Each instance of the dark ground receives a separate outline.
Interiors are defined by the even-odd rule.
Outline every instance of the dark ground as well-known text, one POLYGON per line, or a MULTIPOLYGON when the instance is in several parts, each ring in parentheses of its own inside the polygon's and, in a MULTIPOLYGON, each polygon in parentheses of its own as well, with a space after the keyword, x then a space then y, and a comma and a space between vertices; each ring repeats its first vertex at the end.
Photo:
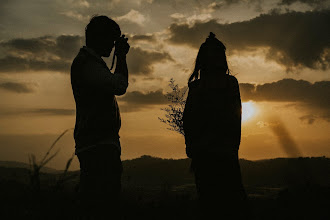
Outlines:
MULTIPOLYGON (((330 219, 330 158, 317 158, 274 159, 254 162, 245 160, 240 160, 242 171, 243 181, 249 196, 250 204, 256 219, 300 219, 330 219)), ((135 160, 124 161, 124 172, 122 180, 123 185, 122 200, 122 213, 123 219, 196 219, 199 213, 196 193, 192 175, 189 171, 189 159, 175 160, 166 160, 144 156, 135 160)), ((0 169, 0 219, 75 219, 77 212, 77 194, 78 172, 70 172, 67 176, 75 176, 58 187, 54 188, 60 174, 49 171, 40 175, 41 183, 40 192, 33 192, 29 180, 29 172, 27 168, 10 167, 2 165, 0 169)))

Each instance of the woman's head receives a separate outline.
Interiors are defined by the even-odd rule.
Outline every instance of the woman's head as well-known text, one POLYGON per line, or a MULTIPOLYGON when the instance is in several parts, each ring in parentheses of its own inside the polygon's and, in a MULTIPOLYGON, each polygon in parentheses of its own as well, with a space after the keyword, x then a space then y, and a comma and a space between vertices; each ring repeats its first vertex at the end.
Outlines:
POLYGON ((226 48, 223 43, 216 38, 214 33, 210 32, 210 34, 206 40, 200 47, 196 60, 194 72, 192 74, 189 79, 189 81, 191 81, 195 79, 198 79, 200 72, 207 73, 212 74, 210 73, 215 73, 219 74, 219 71, 221 74, 221 72, 229 74, 228 64, 227 63, 225 51, 226 51, 226 48))

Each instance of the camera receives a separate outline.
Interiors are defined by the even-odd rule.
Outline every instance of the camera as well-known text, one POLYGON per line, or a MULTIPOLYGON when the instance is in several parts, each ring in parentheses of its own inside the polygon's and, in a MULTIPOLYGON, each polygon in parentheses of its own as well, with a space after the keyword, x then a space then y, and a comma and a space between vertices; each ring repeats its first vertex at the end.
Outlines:
POLYGON ((112 70, 114 66, 115 58, 117 56, 126 56, 127 52, 128 53, 130 46, 128 43, 128 38, 125 38, 125 35, 121 35, 117 41, 116 39, 115 46, 115 51, 113 57, 112 64, 110 70, 112 70))
POLYGON ((125 35, 121 35, 121 36, 115 43, 115 54, 116 56, 121 55, 126 55, 128 53, 130 46, 128 43, 128 38, 125 38, 125 35))

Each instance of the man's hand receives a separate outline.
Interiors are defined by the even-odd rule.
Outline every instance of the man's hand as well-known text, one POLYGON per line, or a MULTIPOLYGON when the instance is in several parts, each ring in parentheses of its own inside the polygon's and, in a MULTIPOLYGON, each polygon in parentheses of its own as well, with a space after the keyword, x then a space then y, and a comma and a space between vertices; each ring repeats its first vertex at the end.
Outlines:
POLYGON ((129 40, 124 36, 126 35, 122 35, 115 43, 115 49, 114 56, 115 54, 113 61, 115 60, 115 56, 117 57, 116 68, 114 74, 114 75, 119 77, 120 79, 121 77, 120 84, 122 89, 116 93, 114 94, 119 95, 124 95, 128 86, 128 72, 126 60, 126 54, 128 53, 130 46, 127 42, 129 40))
POLYGON ((125 35, 122 35, 115 43, 115 54, 117 57, 120 56, 126 56, 126 55, 128 52, 130 48, 130 45, 128 43, 128 38, 125 38, 125 35))

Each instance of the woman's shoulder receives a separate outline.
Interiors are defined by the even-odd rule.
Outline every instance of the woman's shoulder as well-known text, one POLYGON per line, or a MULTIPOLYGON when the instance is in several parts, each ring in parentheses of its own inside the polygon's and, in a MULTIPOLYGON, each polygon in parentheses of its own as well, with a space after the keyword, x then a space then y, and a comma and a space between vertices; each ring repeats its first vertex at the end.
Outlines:
POLYGON ((234 88, 238 88, 239 86, 239 85, 238 81, 236 77, 232 75, 227 75, 228 83, 229 86, 227 87, 234 88))
POLYGON ((227 74, 226 76, 228 77, 228 81, 231 83, 239 84, 238 83, 238 81, 236 77, 232 75, 227 74))
POLYGON ((198 88, 200 84, 200 79, 198 79, 193 81, 192 81, 188 83, 189 90, 190 89, 198 88))

